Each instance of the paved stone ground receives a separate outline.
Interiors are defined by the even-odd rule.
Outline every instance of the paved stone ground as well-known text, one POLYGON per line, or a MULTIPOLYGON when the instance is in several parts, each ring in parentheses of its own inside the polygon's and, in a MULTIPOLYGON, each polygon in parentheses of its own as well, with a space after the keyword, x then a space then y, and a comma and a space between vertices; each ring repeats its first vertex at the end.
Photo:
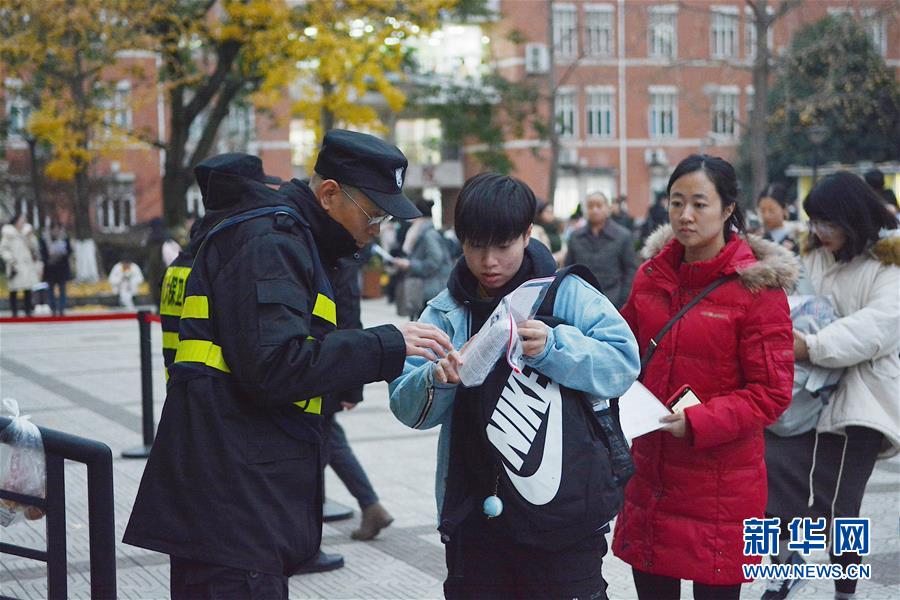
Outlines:
MULTIPOLYGON (((117 540, 121 539, 145 461, 119 458, 122 450, 141 444, 139 360, 136 322, 104 322, 0 326, 0 395, 17 399, 23 410, 39 425, 102 441, 113 449, 117 540)), ((325 525, 322 549, 344 554, 347 566, 335 572, 291 578, 291 596, 298 598, 438 598, 445 573, 442 548, 434 529, 433 480, 437 430, 421 432, 407 429, 395 420, 388 409, 386 384, 367 385, 365 404, 339 417, 355 450, 385 504, 397 520, 373 542, 353 542, 349 535, 359 518, 325 525)), ((897 530, 900 513, 900 459, 879 462, 867 491, 862 514, 873 519, 872 581, 860 582, 858 598, 900 598, 900 537, 897 530)), ((73 598, 89 598, 89 567, 85 469, 77 463, 66 464, 69 595, 73 598)), ((117 543, 118 591, 121 598, 168 598, 168 562, 165 556, 117 543)), ((0 564, 0 595, 27 598, 46 598, 46 568, 40 563, 3 554, 0 564)), ((628 566, 608 554, 604 568, 611 598, 635 598, 628 566)), ((1 541, 43 548, 46 538, 43 520, 0 529, 1 541)), ((368 324, 399 321, 384 300, 363 301, 363 320, 368 324)), ((798 598, 832 598, 831 582, 812 582, 797 593, 798 598)), ((160 357, 155 357, 154 402, 158 419, 165 393, 160 357)), ((328 497, 348 505, 354 501, 330 471, 327 476, 328 497)), ((745 587, 742 598, 759 598, 765 585, 761 581, 745 587)), ((154 328, 154 354, 158 353, 162 335, 154 328)), ((687 586, 683 587, 684 597, 691 597, 687 586)), ((812 560, 827 561, 821 554, 812 560)))

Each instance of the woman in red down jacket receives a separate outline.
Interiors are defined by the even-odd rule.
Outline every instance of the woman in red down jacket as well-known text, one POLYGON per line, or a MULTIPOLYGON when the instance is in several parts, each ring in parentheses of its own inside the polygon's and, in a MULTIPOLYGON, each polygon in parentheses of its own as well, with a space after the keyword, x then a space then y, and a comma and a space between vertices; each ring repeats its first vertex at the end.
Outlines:
POLYGON ((643 252, 647 260, 638 270, 629 299, 621 312, 634 332, 643 353, 657 333, 687 303, 716 278, 734 276, 691 308, 670 330, 643 371, 642 383, 664 402, 687 383, 703 403, 666 417, 663 429, 634 439, 632 451, 637 471, 625 490, 625 503, 616 523, 613 553, 631 565, 636 587, 640 599, 680 598, 680 579, 693 580, 694 598, 738 598, 743 577, 741 565, 761 560, 743 555, 743 519, 764 517, 767 496, 763 430, 789 406, 793 374, 793 343, 791 322, 784 288, 792 288, 799 266, 790 251, 755 236, 743 237, 743 216, 737 204, 737 183, 733 166, 719 158, 692 154, 677 166, 668 183, 670 225, 659 228, 648 240, 643 252))

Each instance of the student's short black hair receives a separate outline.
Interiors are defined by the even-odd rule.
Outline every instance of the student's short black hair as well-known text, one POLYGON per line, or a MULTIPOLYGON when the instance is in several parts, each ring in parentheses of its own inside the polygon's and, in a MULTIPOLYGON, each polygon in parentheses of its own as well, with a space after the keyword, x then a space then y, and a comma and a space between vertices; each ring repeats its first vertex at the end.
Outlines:
POLYGON ((703 171, 713 184, 722 202, 723 211, 733 204, 734 209, 724 224, 724 239, 729 240, 731 228, 734 227, 739 232, 744 232, 746 228, 744 216, 740 206, 737 202, 739 188, 736 174, 732 165, 723 159, 705 154, 692 154, 679 163, 671 175, 667 185, 666 194, 670 194, 673 184, 681 177, 697 171, 703 171))
MULTIPOLYGON (((847 239, 844 245, 835 257, 840 261, 847 261, 864 252, 879 239, 879 230, 884 229, 895 229, 898 221, 888 210, 877 194, 863 179, 848 171, 839 171, 820 180, 803 201, 803 208, 811 220, 824 221, 839 226, 846 233, 847 239)), ((821 242, 815 234, 809 236, 809 246, 813 248, 821 247, 821 242)))
POLYGON ((535 195, 528 185, 516 178, 494 173, 481 173, 467 180, 459 194, 456 205, 454 225, 457 236, 461 244, 467 243, 478 246, 500 245, 525 235, 532 223, 537 204, 535 195))

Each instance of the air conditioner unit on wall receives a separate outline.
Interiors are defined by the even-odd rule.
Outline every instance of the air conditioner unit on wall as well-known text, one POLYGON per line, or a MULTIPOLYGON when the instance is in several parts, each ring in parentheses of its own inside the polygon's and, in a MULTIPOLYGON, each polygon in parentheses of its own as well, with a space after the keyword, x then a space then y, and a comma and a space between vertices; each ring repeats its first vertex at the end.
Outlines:
POLYGON ((529 43, 525 45, 525 70, 526 74, 545 74, 549 69, 549 53, 546 45, 539 43, 529 43))
POLYGON ((558 158, 558 166, 576 166, 579 161, 578 151, 577 148, 560 148, 558 158))

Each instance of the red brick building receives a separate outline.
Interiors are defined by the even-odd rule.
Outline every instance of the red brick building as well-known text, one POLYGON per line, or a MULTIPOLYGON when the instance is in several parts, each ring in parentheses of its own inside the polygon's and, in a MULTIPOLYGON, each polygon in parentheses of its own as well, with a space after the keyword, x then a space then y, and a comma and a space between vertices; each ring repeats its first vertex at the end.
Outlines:
MULTIPOLYGON (((670 171, 686 155, 704 150, 733 160, 752 100, 752 68, 755 33, 751 13, 743 0, 691 0, 665 2, 646 0, 573 0, 552 2, 552 32, 547 0, 501 0, 500 5, 501 22, 493 39, 499 70, 511 80, 529 79, 548 89, 548 43, 553 40, 557 115, 562 121, 561 146, 555 203, 558 216, 570 214, 584 194, 599 189, 611 196, 626 195, 630 214, 641 217, 657 192, 664 189, 670 171), (528 43, 517 46, 504 40, 510 31, 519 31, 528 43)), ((778 20, 769 35, 770 52, 777 55, 789 46, 793 31, 828 14, 846 13, 862 20, 888 64, 900 70, 900 17, 894 0, 807 0, 799 7, 778 20)), ((506 147, 516 165, 516 173, 545 198, 548 188, 549 144, 535 138, 507 140, 506 147)), ((776 0, 769 0, 773 8, 781 4, 776 0)))
MULTIPOLYGON (((124 234, 133 226, 163 215, 162 183, 164 151, 133 139, 117 145, 98 159, 91 170, 92 188, 91 220, 95 231, 101 234, 124 234)), ((71 225, 70 202, 66 196, 71 193, 67 183, 45 180, 46 190, 40 207, 34 200, 28 145, 22 135, 30 110, 28 103, 18 92, 22 83, 14 78, 0 78, 0 115, 10 121, 10 132, 5 145, 4 167, 0 172, 0 217, 6 221, 6 213, 21 209, 36 227, 55 217, 71 225)), ((166 140, 169 123, 166 101, 162 88, 158 84, 158 57, 151 52, 129 51, 119 53, 119 61, 106 77, 116 83, 116 89, 108 107, 110 119, 122 130, 140 131, 145 138, 166 140)), ((212 153, 242 151, 259 155, 270 173, 289 179, 292 173, 288 118, 275 120, 248 107, 234 107, 221 126, 212 153)), ((195 187, 188 192, 188 211, 202 211, 199 190, 195 187)), ((194 144, 200 134, 199 127, 190 134, 194 144)), ((287 101, 276 113, 287 114, 287 101)))

